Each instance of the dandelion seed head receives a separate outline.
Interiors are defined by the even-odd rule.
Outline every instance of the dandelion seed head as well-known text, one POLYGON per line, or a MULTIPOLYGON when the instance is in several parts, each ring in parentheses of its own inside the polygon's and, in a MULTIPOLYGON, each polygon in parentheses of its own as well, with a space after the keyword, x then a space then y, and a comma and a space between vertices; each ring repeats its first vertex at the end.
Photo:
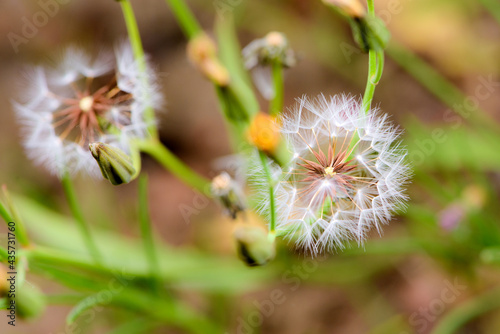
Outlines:
POLYGON ((37 67, 27 72, 23 93, 18 102, 12 102, 23 131, 24 145, 30 158, 47 168, 51 173, 60 176, 66 173, 74 173, 84 171, 93 176, 100 176, 99 169, 88 149, 89 142, 101 142, 115 146, 128 153, 131 139, 147 137, 147 129, 154 121, 145 117, 146 109, 160 107, 162 103, 155 76, 148 66, 135 61, 130 45, 125 42, 118 46, 115 55, 103 51, 92 57, 79 48, 69 47, 64 53, 56 68, 37 67))
MULTIPOLYGON (((381 234, 381 226, 387 223, 395 210, 403 206, 407 199, 404 189, 410 173, 409 168, 405 161, 406 152, 399 142, 399 131, 376 109, 371 110, 366 114, 362 111, 361 104, 357 99, 346 95, 328 97, 321 95, 312 100, 304 96, 298 100, 296 105, 281 120, 283 136, 288 140, 293 157, 287 166, 282 168, 271 162, 270 168, 280 171, 276 175, 277 184, 274 190, 277 216, 277 231, 313 254, 344 248, 346 243, 351 240, 361 244, 370 230, 374 228, 381 234)), ((269 199, 268 192, 261 192, 261 212, 267 214, 269 210, 269 199)))

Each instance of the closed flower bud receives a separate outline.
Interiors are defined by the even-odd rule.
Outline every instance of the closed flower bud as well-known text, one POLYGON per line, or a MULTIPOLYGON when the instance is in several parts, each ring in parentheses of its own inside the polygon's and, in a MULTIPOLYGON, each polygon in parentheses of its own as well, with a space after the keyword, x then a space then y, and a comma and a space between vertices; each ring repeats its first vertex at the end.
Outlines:
POLYGON ((46 306, 44 296, 37 287, 32 284, 23 284, 18 287, 18 277, 13 276, 7 272, 7 268, 0 264, 0 298, 5 298, 7 314, 7 322, 14 321, 16 315, 23 319, 32 319, 42 314, 46 306))
POLYGON ((325 4, 337 7, 347 15, 353 18, 359 18, 365 16, 366 12, 365 8, 364 7, 359 0, 322 0, 325 4))
POLYGON ((290 47, 288 40, 284 34, 279 32, 270 32, 265 37, 257 39, 248 44, 242 51, 243 58, 245 67, 250 70, 254 83, 259 91, 265 99, 269 100, 273 98, 275 93, 272 82, 271 67, 277 64, 284 68, 294 67, 297 62, 296 56, 294 52, 290 47))
POLYGON ((137 174, 130 157, 121 150, 115 147, 102 143, 93 143, 89 145, 90 151, 97 162, 104 178, 110 181, 114 185, 119 185, 125 183, 129 183, 137 174))
POLYGON ((241 260, 249 266, 260 266, 264 265, 274 258, 275 254, 275 245, 269 238, 267 232, 263 227, 258 225, 240 224, 235 229, 233 234, 236 241, 238 254, 241 260))
POLYGON ((217 57, 217 49, 214 41, 210 37, 205 34, 201 34, 192 40, 191 40, 188 46, 187 52, 189 60, 210 80, 216 84, 223 87, 227 86, 230 80, 228 71, 221 63, 217 57))
POLYGON ((222 172, 212 180, 211 188, 213 194, 219 201, 225 209, 230 216, 234 219, 236 218, 238 213, 244 210, 244 207, 242 203, 242 199, 243 195, 239 186, 231 177, 228 173, 222 172))
POLYGON ((254 145, 260 150, 264 152, 269 154, 273 154, 276 150, 280 142, 280 132, 279 128, 276 123, 275 119, 271 116, 260 111, 255 117, 250 125, 248 134, 250 142, 254 145))

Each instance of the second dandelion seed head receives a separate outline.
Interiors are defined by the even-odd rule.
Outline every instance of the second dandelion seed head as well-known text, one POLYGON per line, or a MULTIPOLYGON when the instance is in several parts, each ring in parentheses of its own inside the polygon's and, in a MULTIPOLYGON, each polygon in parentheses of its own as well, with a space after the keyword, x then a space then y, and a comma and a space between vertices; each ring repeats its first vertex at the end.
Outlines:
MULTIPOLYGON (((405 203, 406 197, 403 191, 409 172, 405 159, 406 152, 398 142, 399 132, 387 120, 386 116, 381 115, 375 110, 363 113, 360 101, 348 96, 336 96, 328 98, 321 95, 313 100, 304 97, 281 120, 283 134, 288 141, 292 157, 287 166, 281 167, 271 162, 269 167, 275 177, 274 197, 276 205, 276 229, 278 234, 286 236, 298 245, 314 254, 320 252, 344 247, 347 241, 354 240, 361 243, 372 227, 381 233, 381 225, 387 223, 393 211, 405 203)), ((270 200, 268 192, 262 191, 261 209, 263 213, 268 213, 270 200)), ((256 173, 261 172, 257 166, 256 173)))

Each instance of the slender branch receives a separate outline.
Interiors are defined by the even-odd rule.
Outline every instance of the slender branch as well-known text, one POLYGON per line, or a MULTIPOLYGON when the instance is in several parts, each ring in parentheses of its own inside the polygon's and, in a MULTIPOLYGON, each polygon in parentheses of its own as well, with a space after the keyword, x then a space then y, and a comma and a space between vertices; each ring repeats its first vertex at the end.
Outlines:
POLYGON ((91 234, 90 229, 84 217, 81 209, 79 205, 73 185, 72 181, 69 175, 66 173, 62 178, 62 182, 65 194, 71 211, 78 224, 81 234, 89 252, 97 265, 100 266, 102 265, 101 257, 97 247, 93 238, 91 234))
POLYGON ((190 39, 194 38, 197 35, 202 32, 201 28, 195 17, 187 5, 183 0, 165 0, 172 10, 177 20, 185 35, 190 39))
POLYGON ((160 287, 160 269, 152 231, 151 222, 148 209, 148 200, 147 187, 148 179, 146 175, 142 175, 139 179, 139 190, 138 194, 139 202, 139 218, 143 242, 146 256, 150 270, 152 281, 152 287, 154 291, 158 292, 160 287))
MULTIPOLYGON (((142 80, 144 80, 146 85, 149 85, 148 79, 146 73, 147 72, 146 61, 145 55, 139 31, 136 19, 131 5, 129 0, 119 0, 121 6, 125 21, 129 37, 130 42, 134 53, 135 60, 137 61, 143 76, 142 80)), ((154 111, 152 107, 147 107, 145 113, 145 117, 149 124, 153 124, 147 128, 152 137, 157 138, 158 136, 158 132, 155 123, 155 116, 154 111)))
POLYGON ((368 13, 373 16, 375 15, 374 2, 373 0, 367 0, 367 3, 368 13))
POLYGON ((205 195, 210 197, 210 181, 194 171, 180 160, 169 150, 157 140, 150 140, 148 141, 140 142, 137 147, 142 151, 149 154, 174 175, 186 184, 192 187, 205 195))
POLYGON ((369 49, 369 64, 367 81, 364 95, 363 96, 363 104, 362 109, 366 115, 370 109, 374 94, 375 90, 375 85, 372 81, 372 77, 377 77, 377 51, 369 49))
POLYGON ((269 231, 270 239, 273 240, 276 234, 275 229, 276 231, 276 213, 274 193, 274 189, 273 182, 268 165, 267 161, 267 157, 264 152, 259 151, 261 162, 268 182, 269 188, 269 195, 270 201, 269 206, 270 216, 269 231))
POLYGON ((9 193, 5 184, 2 188, 6 202, 10 212, 10 214, 8 214, 6 209, 0 201, 0 214, 8 224, 10 222, 15 222, 15 234, 17 239, 21 244, 23 246, 29 246, 30 242, 23 222, 16 207, 13 202, 9 193))
POLYGON ((383 72, 385 59, 384 52, 382 51, 377 51, 376 56, 377 54, 377 60, 376 64, 377 64, 376 72, 375 76, 371 78, 371 82, 375 85, 377 85, 379 82, 382 76, 383 72))
POLYGON ((284 87, 283 68, 282 64, 275 60, 272 65, 272 75, 274 90, 274 96, 270 103, 270 115, 275 116, 282 112, 284 100, 284 87))

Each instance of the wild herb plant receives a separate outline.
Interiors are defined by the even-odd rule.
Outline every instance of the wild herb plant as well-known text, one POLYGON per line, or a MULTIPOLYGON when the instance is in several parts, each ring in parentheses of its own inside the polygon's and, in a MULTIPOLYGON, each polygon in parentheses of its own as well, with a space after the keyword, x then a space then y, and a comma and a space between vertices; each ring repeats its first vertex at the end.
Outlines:
MULTIPOLYGON (((226 317, 211 316, 218 303, 228 308, 229 302, 214 299, 208 311, 191 306, 178 292, 192 288, 208 296, 232 296, 278 276, 291 262, 296 263, 295 252, 320 264, 315 273, 301 279, 321 282, 326 274, 332 282, 347 282, 359 275, 369 277, 388 266, 379 260, 366 267, 349 270, 349 262, 376 255, 394 257, 423 251, 463 274, 474 276, 476 263, 499 263, 500 232, 496 207, 485 209, 485 197, 499 199, 478 164, 480 160, 498 168, 498 161, 489 162, 487 154, 477 154, 477 160, 455 149, 462 134, 450 132, 457 139, 436 147, 432 154, 435 172, 414 165, 416 185, 447 206, 438 216, 428 205, 411 202, 406 213, 413 236, 364 244, 365 239, 374 231, 380 234, 395 212, 403 212, 408 202, 406 187, 411 174, 412 153, 419 150, 401 143, 401 131, 372 103, 376 87, 382 77, 389 34, 382 20, 375 15, 374 0, 368 0, 366 6, 355 0, 323 0, 324 5, 348 21, 358 48, 369 55, 365 92, 361 98, 346 92, 327 92, 316 97, 298 96, 295 107, 284 107, 285 71, 301 63, 285 33, 272 31, 241 49, 230 12, 217 16, 215 30, 217 42, 205 32, 183 0, 166 0, 187 38, 187 59, 213 84, 235 153, 227 167, 210 181, 186 165, 160 142, 156 114, 166 109, 157 76, 145 54, 131 3, 127 0, 118 0, 128 32, 128 41, 119 42, 115 48, 92 55, 70 46, 56 68, 35 67, 25 72, 26 88, 14 104, 28 156, 60 179, 73 218, 53 211, 25 196, 9 194, 5 187, 0 213, 10 228, 13 222, 18 245, 15 258, 3 245, 0 249, 1 260, 17 270, 17 316, 30 319, 40 315, 47 304, 73 304, 68 316, 66 332, 85 331, 102 307, 113 306, 120 324, 112 333, 148 333, 160 328, 171 327, 187 333, 213 333, 234 332, 226 317), (233 221, 234 260, 199 251, 176 249, 158 241, 150 224, 147 193, 148 177, 141 169, 141 153, 149 155, 186 185, 220 204, 221 212, 233 221), (138 218, 142 241, 132 240, 113 230, 97 232, 87 220, 72 180, 77 176, 107 179, 101 187, 136 182, 138 187, 138 218), (449 179, 462 172, 443 157, 450 153, 469 168, 472 185, 456 184, 459 197, 438 183, 440 168, 444 168, 449 179), (69 293, 46 296, 26 280, 27 271, 35 273, 67 286, 69 293), (471 225, 459 225, 466 216, 471 225), (325 254, 336 253, 325 263, 325 254), (444 239, 442 229, 452 231, 444 239), (247 266, 236 262, 236 254, 247 266), (259 94, 267 102, 259 104, 259 94)), ((388 47, 389 55, 446 104, 458 111, 455 102, 465 99, 462 93, 405 48, 394 44, 388 47)), ((479 295, 468 304, 453 311, 436 326, 435 333, 450 333, 469 319, 498 306, 498 288, 490 295, 479 295)), ((497 127, 476 107, 470 115, 472 125, 488 127, 485 136, 498 140, 497 127)), ((426 138, 426 130, 416 123, 409 125, 410 138, 426 138)), ((393 332, 409 328, 399 322, 391 327, 393 332)), ((0 304, 7 307, 15 297, 0 298, 0 304)))

